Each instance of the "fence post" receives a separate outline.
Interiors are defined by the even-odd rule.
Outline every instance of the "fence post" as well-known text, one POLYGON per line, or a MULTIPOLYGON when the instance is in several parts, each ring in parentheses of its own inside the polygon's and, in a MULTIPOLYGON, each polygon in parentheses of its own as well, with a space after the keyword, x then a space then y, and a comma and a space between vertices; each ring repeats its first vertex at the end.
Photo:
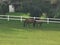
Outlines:
POLYGON ((22 23, 23 20, 21 15, 20 18, 21 16, 20 20, 22 23))
POLYGON ((33 17, 35 21, 35 19, 37 17, 33 17))
POLYGON ((47 18, 47 24, 49 24, 49 18, 47 18))
POLYGON ((9 14, 8 16, 8 22, 9 20, 9 14))

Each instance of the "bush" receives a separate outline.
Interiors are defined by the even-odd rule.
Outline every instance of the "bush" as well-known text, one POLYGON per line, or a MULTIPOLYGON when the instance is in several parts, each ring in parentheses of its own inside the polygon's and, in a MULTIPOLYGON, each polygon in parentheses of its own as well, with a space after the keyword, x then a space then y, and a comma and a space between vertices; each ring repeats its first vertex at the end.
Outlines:
POLYGON ((9 13, 9 5, 5 2, 4 2, 0 4, 0 14, 1 14, 5 15, 8 11, 9 13))

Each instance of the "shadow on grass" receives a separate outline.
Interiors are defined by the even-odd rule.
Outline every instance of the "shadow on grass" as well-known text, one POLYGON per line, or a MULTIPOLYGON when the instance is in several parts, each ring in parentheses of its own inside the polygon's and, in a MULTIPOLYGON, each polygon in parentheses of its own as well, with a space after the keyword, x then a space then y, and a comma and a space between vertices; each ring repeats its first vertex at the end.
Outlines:
POLYGON ((20 22, 20 21, 7 21, 7 20, 4 20, 4 21, 0 20, 0 31, 3 31, 9 33, 9 32, 18 31, 21 29, 21 30, 27 30, 27 31, 31 31, 31 30, 34 31, 34 30, 42 30, 42 31, 60 31, 60 24, 54 24, 54 23, 50 23, 50 24, 43 23, 42 26, 38 27, 36 26, 35 28, 31 25, 27 27, 23 27, 23 22, 20 22), (13 29, 17 29, 17 30, 13 30, 13 29), (18 30, 19 29, 19 30, 18 30))

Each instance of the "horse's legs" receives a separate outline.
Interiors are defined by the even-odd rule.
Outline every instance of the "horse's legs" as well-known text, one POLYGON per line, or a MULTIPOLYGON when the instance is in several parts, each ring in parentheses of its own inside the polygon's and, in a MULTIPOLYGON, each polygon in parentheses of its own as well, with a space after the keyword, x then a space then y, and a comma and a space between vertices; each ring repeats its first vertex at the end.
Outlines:
POLYGON ((42 23, 41 21, 39 24, 39 28, 42 24, 42 23))
POLYGON ((39 27, 39 23, 37 21, 36 23, 36 28, 38 28, 39 27))
POLYGON ((26 22, 24 22, 23 26, 25 27, 26 26, 26 22))
POLYGON ((33 25, 34 28, 36 23, 36 22, 34 22, 33 25))

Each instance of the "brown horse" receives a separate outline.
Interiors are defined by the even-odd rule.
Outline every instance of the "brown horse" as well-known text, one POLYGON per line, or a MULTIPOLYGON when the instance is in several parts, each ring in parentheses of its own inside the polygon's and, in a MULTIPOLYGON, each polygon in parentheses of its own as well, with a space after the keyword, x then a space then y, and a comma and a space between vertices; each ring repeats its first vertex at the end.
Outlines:
POLYGON ((41 26, 42 22, 41 23, 40 18, 34 18, 36 19, 32 18, 26 18, 24 22, 24 27, 30 25, 28 24, 33 24, 33 28, 34 26, 35 28, 36 24, 40 26, 39 27, 41 26))
POLYGON ((24 21, 24 27, 30 25, 28 24, 33 24, 33 27, 35 27, 35 19, 33 18, 26 18, 24 21))

